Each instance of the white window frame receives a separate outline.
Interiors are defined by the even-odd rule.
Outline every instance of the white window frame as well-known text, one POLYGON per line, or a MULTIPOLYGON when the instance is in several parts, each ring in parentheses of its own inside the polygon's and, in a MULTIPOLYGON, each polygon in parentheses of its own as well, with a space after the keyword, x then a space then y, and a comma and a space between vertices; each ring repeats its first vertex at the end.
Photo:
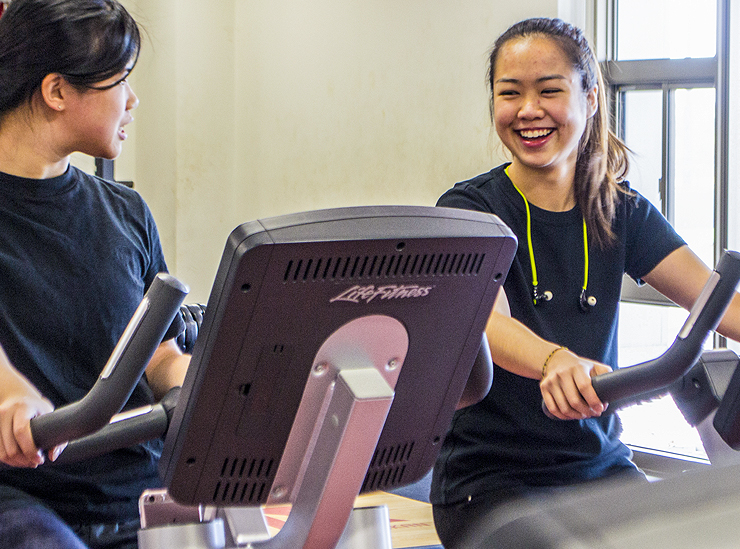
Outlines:
MULTIPOLYGON (((717 46, 715 58, 662 60, 616 61, 616 20, 618 0, 591 0, 587 2, 560 0, 558 8, 561 16, 582 27, 591 38, 602 67, 607 86, 607 95, 613 114, 614 131, 620 136, 622 128, 618 124, 623 118, 623 106, 620 102, 620 90, 639 89, 658 89, 663 91, 663 144, 661 194, 663 198, 663 213, 669 221, 674 222, 672 206, 673 176, 672 138, 673 120, 673 89, 684 87, 714 87, 716 91, 715 142, 714 263, 728 247, 729 178, 730 48, 730 0, 717 0, 717 46)), ((659 477, 697 467, 708 466, 708 462, 649 448, 633 448, 636 462, 649 474, 659 477)), ((621 301, 655 305, 676 306, 647 284, 639 288, 631 278, 625 276, 621 301)), ((714 348, 728 345, 725 338, 715 334, 714 348)))

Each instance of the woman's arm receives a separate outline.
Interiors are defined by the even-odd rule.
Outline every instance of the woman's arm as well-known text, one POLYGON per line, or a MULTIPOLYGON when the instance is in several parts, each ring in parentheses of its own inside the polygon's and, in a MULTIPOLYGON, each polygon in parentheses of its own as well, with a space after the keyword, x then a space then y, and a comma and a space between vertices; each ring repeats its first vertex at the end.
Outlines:
POLYGON ((154 393, 156 399, 161 399, 172 387, 182 386, 190 361, 191 355, 183 353, 177 345, 175 339, 170 339, 160 344, 151 359, 145 370, 148 382, 154 393))
POLYGON ((594 391, 590 381, 591 376, 608 372, 612 369, 603 364, 580 357, 572 352, 538 336, 528 328, 508 314, 508 303, 505 299, 497 300, 497 304, 489 319, 486 331, 493 361, 501 367, 517 375, 533 379, 539 380, 544 402, 552 414, 561 419, 581 419, 600 415, 605 408, 594 391))
MULTIPOLYGON (((674 302, 687 310, 691 308, 700 294, 712 271, 688 246, 682 246, 663 259, 649 274, 644 276, 643 280, 674 302)), ((740 341, 740 296, 736 293, 718 327, 718 332, 727 337, 736 341, 740 341)))
MULTIPOLYGON (((36 467, 44 462, 43 454, 34 443, 30 427, 30 419, 53 410, 53 406, 18 370, 13 367, 3 349, 0 346, 0 461, 9 465, 19 467, 36 467)), ((51 456, 54 460, 65 445, 60 445, 53 450, 51 456)))

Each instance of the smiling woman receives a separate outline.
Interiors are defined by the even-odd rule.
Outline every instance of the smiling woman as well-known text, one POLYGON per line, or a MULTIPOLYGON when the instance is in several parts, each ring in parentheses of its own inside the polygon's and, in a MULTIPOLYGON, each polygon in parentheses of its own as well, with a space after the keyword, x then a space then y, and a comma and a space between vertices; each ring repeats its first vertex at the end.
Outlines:
MULTIPOLYGON (((645 281, 679 305, 690 308, 712 271, 694 254, 657 209, 623 180, 629 165, 626 146, 609 130, 603 81, 594 53, 580 30, 558 19, 529 19, 516 24, 498 38, 490 55, 489 77, 491 117, 497 132, 513 161, 453 187, 438 200, 440 206, 472 209, 497 214, 519 238, 518 252, 486 329, 495 366, 493 388, 482 402, 457 412, 435 466, 431 494, 437 531, 446 548, 467 547, 465 533, 494 508, 513 498, 540 495, 569 485, 613 478, 646 480, 631 461, 632 453, 619 439, 621 428, 617 415, 602 413, 608 403, 599 401, 590 378, 617 367, 619 303, 623 274, 645 281), (543 399, 550 414, 563 421, 550 420, 540 409, 543 399)), ((736 296, 719 328, 732 338, 740 338, 740 297, 736 296)))
POLYGON ((496 130, 503 143, 516 159, 510 169, 511 176, 522 182, 521 189, 533 204, 556 211, 567 211, 575 205, 574 188, 567 182, 573 179, 578 145, 587 122, 597 111, 597 87, 595 83, 583 94, 581 75, 573 70, 570 62, 557 50, 553 50, 550 39, 535 36, 509 42, 501 48, 495 67, 496 78, 493 84, 493 118, 496 130), (536 170, 540 176, 547 174, 557 190, 535 184, 525 175, 528 170, 536 170))

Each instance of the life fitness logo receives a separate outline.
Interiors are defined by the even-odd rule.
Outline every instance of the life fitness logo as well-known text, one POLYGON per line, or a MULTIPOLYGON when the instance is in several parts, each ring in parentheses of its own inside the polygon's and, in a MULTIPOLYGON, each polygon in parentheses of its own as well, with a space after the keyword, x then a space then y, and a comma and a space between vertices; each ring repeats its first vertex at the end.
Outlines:
POLYGON ((330 303, 339 302, 364 303, 369 303, 376 299, 384 300, 399 299, 418 298, 425 297, 429 295, 434 286, 406 285, 387 285, 383 286, 367 285, 368 286, 355 285, 330 300, 330 303))

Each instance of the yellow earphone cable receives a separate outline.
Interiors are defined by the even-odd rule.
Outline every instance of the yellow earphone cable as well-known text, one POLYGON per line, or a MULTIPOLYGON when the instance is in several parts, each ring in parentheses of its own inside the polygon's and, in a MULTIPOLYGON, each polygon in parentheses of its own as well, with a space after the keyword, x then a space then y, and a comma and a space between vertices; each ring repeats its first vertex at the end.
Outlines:
MULTIPOLYGON (((532 242, 531 229, 531 216, 529 204, 527 199, 523 193, 512 180, 509 173, 509 165, 507 165, 504 171, 509 178, 516 191, 519 193, 523 200, 525 205, 527 220, 527 239, 532 275, 532 283, 535 288, 538 286, 537 274, 532 242)), ((587 225, 583 217, 583 233, 584 255, 584 279, 582 289, 585 293, 588 281, 589 261, 587 230, 587 225)))
MULTIPOLYGON (((527 222, 527 239, 532 275, 532 282, 534 287, 538 286, 537 274, 532 242, 531 231, 531 215, 528 201, 522 192, 512 180, 512 184, 516 190, 522 197, 525 205, 527 222)), ((506 175, 511 179, 509 175, 508 166, 505 169, 506 175)))
POLYGON ((582 289, 584 293, 587 288, 588 281, 589 265, 588 240, 587 233, 587 226, 584 217, 583 220, 583 233, 584 255, 584 280, 582 289))

